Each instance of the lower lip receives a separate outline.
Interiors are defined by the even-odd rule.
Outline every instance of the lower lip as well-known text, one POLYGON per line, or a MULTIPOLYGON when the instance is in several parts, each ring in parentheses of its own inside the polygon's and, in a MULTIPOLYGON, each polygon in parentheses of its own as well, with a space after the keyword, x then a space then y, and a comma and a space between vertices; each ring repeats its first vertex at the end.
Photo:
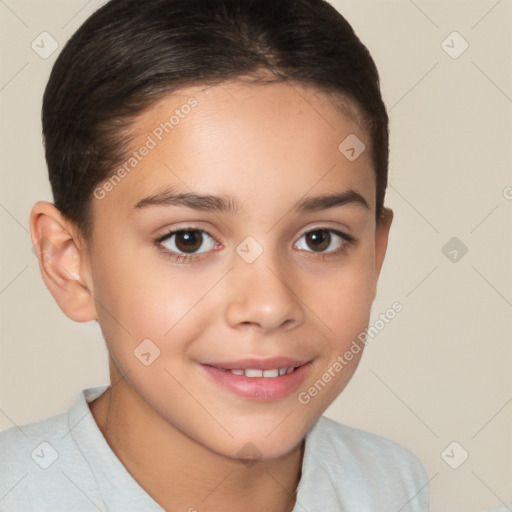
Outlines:
POLYGON ((270 401, 282 398, 297 390, 309 372, 311 366, 311 362, 296 368, 292 373, 270 378, 262 377, 250 377, 236 375, 228 371, 211 366, 205 365, 200 365, 214 381, 223 388, 239 396, 253 400, 264 401, 270 401))

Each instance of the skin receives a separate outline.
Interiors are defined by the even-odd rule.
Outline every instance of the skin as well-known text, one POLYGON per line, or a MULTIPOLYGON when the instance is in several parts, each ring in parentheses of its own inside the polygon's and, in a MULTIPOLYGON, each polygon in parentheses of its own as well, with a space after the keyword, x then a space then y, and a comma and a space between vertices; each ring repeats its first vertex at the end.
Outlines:
MULTIPOLYGON (((349 382, 360 360, 362 350, 305 406, 298 401, 297 394, 311 387, 368 324, 392 218, 390 209, 377 223, 375 217, 376 182, 370 159, 370 142, 354 116, 343 114, 326 94, 307 86, 283 84, 250 85, 237 81, 206 88, 194 87, 169 95, 139 116, 133 125, 131 149, 138 150, 153 130, 191 97, 199 104, 103 199, 93 198, 93 235, 87 243, 50 202, 38 202, 33 208, 30 219, 32 243, 52 244, 52 258, 39 260, 43 279, 64 313, 76 322, 99 321, 110 355, 111 389, 90 405, 93 417, 112 449, 140 485, 166 510, 218 511, 223 510, 292 511, 301 472, 304 435, 349 382), (250 356, 269 357, 282 355, 313 361, 309 373, 297 391, 275 401, 249 400, 218 387, 201 369, 199 362, 228 361, 250 356), (182 206, 163 205, 134 209, 138 201, 169 185, 184 192, 233 196, 242 206, 238 213, 202 211, 182 206), (157 248, 154 240, 177 228, 203 229, 213 238, 205 237, 195 260, 178 262, 157 248), (351 189, 365 198, 368 208, 355 203, 297 215, 291 208, 300 199, 351 189), (332 233, 330 245, 320 253, 302 232, 334 228, 355 238, 351 245, 332 233), (338 149, 340 142, 353 133, 366 144, 366 150, 352 163, 338 149), (264 251, 254 262, 248 263, 234 250, 248 235, 254 238, 264 251), (143 339, 150 339, 161 352, 147 367, 133 353, 143 339), (257 461, 249 465, 237 453, 249 442, 258 449, 257 461)), ((175 238, 164 242, 168 249, 184 248, 175 238)))

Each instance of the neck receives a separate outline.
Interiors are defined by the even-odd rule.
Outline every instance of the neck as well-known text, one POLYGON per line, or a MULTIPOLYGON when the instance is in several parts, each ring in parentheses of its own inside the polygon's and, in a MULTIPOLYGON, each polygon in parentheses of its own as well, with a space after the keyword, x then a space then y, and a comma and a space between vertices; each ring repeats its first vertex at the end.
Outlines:
POLYGON ((291 512, 295 503, 295 494, 300 479, 304 445, 304 441, 286 454, 276 459, 249 462, 224 456, 199 443, 175 426, 168 423, 142 399, 111 365, 111 381, 117 383, 89 405, 93 416, 104 437, 113 451, 140 486, 165 510, 180 510, 204 512, 214 512, 228 510, 244 510, 248 512, 291 512))

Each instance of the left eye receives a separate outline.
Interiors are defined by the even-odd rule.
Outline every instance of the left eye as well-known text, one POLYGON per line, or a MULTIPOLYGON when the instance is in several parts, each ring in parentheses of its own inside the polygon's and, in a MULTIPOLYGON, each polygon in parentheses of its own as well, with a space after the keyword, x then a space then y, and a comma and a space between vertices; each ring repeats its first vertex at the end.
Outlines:
POLYGON ((159 241, 166 249, 181 254, 196 254, 209 251, 214 248, 216 243, 214 239, 203 230, 185 230, 181 230, 175 231, 164 236, 159 241), (200 251, 199 248, 203 245, 206 238, 206 249, 200 251))
MULTIPOLYGON (((300 240, 304 239, 307 245, 315 252, 335 252, 343 247, 351 241, 351 237, 335 229, 330 229, 322 228, 306 232, 301 236, 297 245, 299 245, 300 240)), ((297 247, 302 250, 308 250, 308 247, 297 247)))

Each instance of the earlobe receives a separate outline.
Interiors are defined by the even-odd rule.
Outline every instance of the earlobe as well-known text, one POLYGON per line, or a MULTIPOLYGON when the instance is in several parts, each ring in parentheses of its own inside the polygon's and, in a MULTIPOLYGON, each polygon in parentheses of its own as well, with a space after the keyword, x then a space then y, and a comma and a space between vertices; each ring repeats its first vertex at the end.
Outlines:
POLYGON ((39 267, 45 284, 63 312, 74 321, 83 322, 95 320, 97 316, 93 294, 90 266, 85 247, 76 230, 62 215, 54 205, 48 202, 40 201, 33 206, 30 216, 30 231, 33 247, 39 261, 39 267))

